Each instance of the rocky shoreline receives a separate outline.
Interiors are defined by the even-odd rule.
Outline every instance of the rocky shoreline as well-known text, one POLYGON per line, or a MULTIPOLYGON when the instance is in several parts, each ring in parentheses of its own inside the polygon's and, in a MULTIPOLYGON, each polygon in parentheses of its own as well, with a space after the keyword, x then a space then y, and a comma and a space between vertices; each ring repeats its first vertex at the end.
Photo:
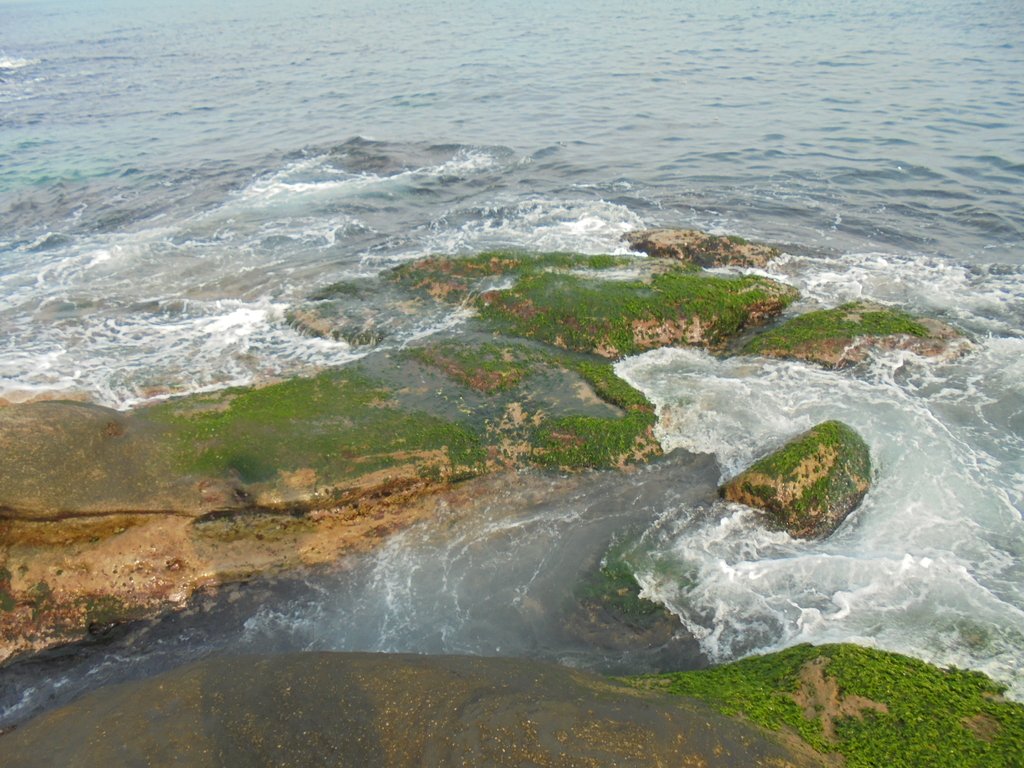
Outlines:
MULTIPOLYGON (((400 325, 421 316, 468 309, 474 316, 458 332, 395 352, 384 346, 351 365, 314 376, 168 400, 123 413, 83 403, 46 402, 0 407, 0 651, 0 660, 70 642, 113 625, 183 606, 196 590, 304 566, 335 562, 342 554, 374 548, 387 534, 433 515, 441 495, 472 479, 531 468, 564 472, 622 470, 660 457, 654 406, 616 374, 608 361, 668 345, 696 346, 718 355, 772 355, 837 368, 857 365, 876 347, 932 356, 960 354, 969 346, 957 331, 935 320, 910 317, 898 309, 860 303, 788 317, 784 313, 799 298, 795 288, 765 277, 713 274, 704 270, 725 265, 761 266, 776 253, 770 247, 688 231, 657 230, 630 235, 629 242, 650 256, 594 256, 492 252, 464 258, 432 257, 398 267, 374 280, 328 286, 289 313, 289 322, 306 332, 375 347, 400 325), (381 296, 396 311, 381 316, 381 296)), ((721 489, 726 498, 763 509, 765 523, 799 537, 829 535, 856 506, 872 480, 867 446, 848 427, 829 422, 755 465, 721 489)), ((620 613, 634 609, 635 582, 625 579, 609 604, 597 586, 587 598, 620 613)))

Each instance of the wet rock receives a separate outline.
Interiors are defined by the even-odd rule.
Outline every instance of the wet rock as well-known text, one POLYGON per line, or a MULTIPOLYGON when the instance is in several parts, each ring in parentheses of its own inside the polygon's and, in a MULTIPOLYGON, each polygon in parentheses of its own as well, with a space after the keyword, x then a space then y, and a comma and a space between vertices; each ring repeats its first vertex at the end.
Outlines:
POLYGON ((539 345, 463 335, 400 353, 377 352, 349 367, 257 388, 239 388, 171 400, 125 413, 79 403, 41 403, 0 408, 0 561, 5 567, 0 615, 0 658, 73 639, 99 623, 137 617, 183 604, 196 589, 279 569, 332 561, 342 553, 378 545, 384 536, 431 513, 433 498, 453 484, 491 473, 538 466, 569 470, 591 467, 621 467, 660 455, 653 406, 604 362, 574 357, 539 345))
POLYGON ((970 345, 957 330, 937 320, 913 317, 897 309, 867 302, 852 302, 833 309, 810 312, 792 319, 752 339, 743 348, 744 353, 812 362, 834 369, 844 368, 863 361, 875 350, 906 350, 922 356, 944 358, 957 356, 965 351, 970 345))
POLYGON ((641 590, 631 568, 618 549, 613 547, 599 566, 585 577, 575 590, 575 600, 565 619, 566 630, 572 635, 596 646, 621 650, 664 647, 681 629, 680 621, 661 605, 641 596, 641 590))
POLYGON ((104 766, 137 764, 322 766, 326 765, 449 766, 713 765, 718 766, 812 766, 826 764, 815 752, 786 745, 781 737, 721 714, 695 700, 642 691, 562 667, 514 659, 313 653, 209 659, 151 679, 99 690, 66 707, 42 716, 0 738, 0 762, 9 768, 33 765, 104 766))
POLYGON ((628 233, 624 238, 631 248, 655 257, 670 258, 705 268, 728 266, 753 267, 763 267, 780 253, 778 249, 767 245, 749 242, 737 236, 718 236, 695 230, 677 229, 650 229, 628 233))
POLYGON ((861 437, 850 427, 838 421, 829 421, 817 425, 759 461, 721 487, 720 492, 725 499, 761 510, 766 523, 772 528, 786 531, 795 538, 823 538, 831 534, 860 503, 870 486, 871 468, 869 449, 861 437))

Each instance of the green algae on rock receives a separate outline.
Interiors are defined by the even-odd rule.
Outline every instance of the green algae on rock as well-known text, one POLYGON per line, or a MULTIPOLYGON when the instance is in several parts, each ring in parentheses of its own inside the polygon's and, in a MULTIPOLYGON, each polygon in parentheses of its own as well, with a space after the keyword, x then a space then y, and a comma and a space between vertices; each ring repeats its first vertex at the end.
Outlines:
MULTIPOLYGON (((763 277, 732 278, 701 273, 696 267, 671 260, 624 256, 495 251, 464 257, 432 256, 402 265, 381 275, 382 290, 402 289, 410 296, 403 305, 396 295, 390 305, 415 307, 413 314, 424 313, 426 298, 476 311, 489 326, 505 334, 542 341, 560 348, 614 358, 672 344, 689 344, 720 351, 745 328, 768 322, 798 297, 793 288, 763 277)), ((373 342, 376 332, 396 319, 365 305, 362 287, 343 283, 326 288, 288 314, 293 323, 310 333, 360 341, 365 334, 373 342)))
POLYGON ((736 236, 718 236, 696 230, 676 229, 649 229, 628 233, 624 238, 631 248, 655 257, 672 258, 704 268, 725 266, 764 267, 770 260, 779 256, 779 250, 771 246, 751 242, 736 236))
POLYGON ((860 502, 870 486, 871 474, 870 453, 862 438, 850 427, 837 420, 819 424, 759 461, 721 487, 720 492, 725 499, 759 509, 770 527, 786 531, 794 537, 822 538, 831 534, 860 502))
POLYGON ((709 669, 629 679, 632 685, 707 701, 725 714, 742 717, 770 729, 791 731, 824 756, 839 754, 849 768, 889 767, 894 768, 1007 768, 1024 765, 1024 705, 1002 699, 1003 688, 981 673, 939 667, 898 654, 846 644, 817 646, 803 645, 709 669))
POLYGON ((75 403, 44 403, 0 408, 0 564, 0 657, 74 638, 98 620, 94 606, 105 605, 103 623, 182 603, 196 588, 278 569, 328 561, 353 548, 367 547, 390 531, 430 513, 427 498, 452 484, 491 472, 539 466, 563 470, 620 467, 660 455, 653 406, 603 362, 534 344, 468 335, 397 353, 378 351, 345 368, 259 387, 236 388, 175 399, 123 413, 75 403))
POLYGON ((781 312, 797 297, 794 289, 761 277, 725 278, 676 270, 655 274, 648 280, 612 280, 599 277, 549 272, 524 276, 511 288, 485 292, 475 302, 482 318, 504 333, 541 340, 558 347, 613 358, 680 343, 719 351, 745 327, 763 322, 781 312))
POLYGON ((704 702, 642 690, 577 670, 523 659, 375 654, 307 653, 209 658, 152 678, 100 689, 63 708, 44 714, 0 738, 0 762, 7 768, 45 764, 105 767, 140 764, 204 766, 241 765, 312 766, 533 766, 553 768, 575 766, 693 766, 805 768, 827 764, 817 753, 756 725, 723 715, 704 702))
POLYGON ((905 349, 921 355, 934 357, 956 353, 966 346, 962 335, 951 327, 934 319, 915 318, 900 310, 867 302, 852 302, 833 309, 813 311, 796 317, 751 339, 743 348, 744 353, 815 362, 829 368, 843 368, 865 360, 872 349, 905 349))

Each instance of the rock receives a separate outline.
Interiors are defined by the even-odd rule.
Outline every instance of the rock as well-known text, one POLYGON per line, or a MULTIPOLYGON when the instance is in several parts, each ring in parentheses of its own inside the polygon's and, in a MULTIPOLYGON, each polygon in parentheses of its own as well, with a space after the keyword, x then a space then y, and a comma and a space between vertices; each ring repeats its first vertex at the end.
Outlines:
POLYGON ((869 450, 862 438, 850 427, 838 421, 829 421, 817 425, 759 461, 721 487, 720 492, 725 499, 759 509, 770 528, 787 531, 791 536, 803 538, 823 538, 831 534, 859 504, 870 486, 871 470, 869 450))
POLYGON ((839 369, 861 362, 875 349, 904 350, 928 357, 952 357, 965 351, 970 346, 960 333, 951 327, 934 319, 916 318, 896 309, 867 302, 852 302, 833 309, 810 312, 792 319, 752 339, 743 348, 743 353, 814 362, 829 368, 839 369))
POLYGON ((564 620, 565 629, 570 634, 594 645, 626 652, 640 648, 656 648, 665 646, 681 631, 681 622, 663 606, 641 596, 641 589, 628 562, 623 557, 622 546, 611 548, 597 567, 585 575, 574 591, 575 599, 564 620))
POLYGON ((785 737, 721 714, 702 702, 628 687, 590 674, 552 665, 517 659, 370 654, 308 653, 212 658, 152 678, 95 691, 72 704, 39 717, 0 738, 0 762, 7 768, 45 764, 82 766, 153 765, 223 766, 228 765, 323 766, 608 766, 713 765, 725 768, 822 766, 827 762, 812 750, 788 744, 785 737))
POLYGON ((376 351, 355 364, 311 377, 174 399, 124 413, 85 404, 50 402, 0 408, 0 658, 81 637, 91 626, 135 618, 180 605, 197 589, 273 570, 330 562, 344 553, 376 546, 389 533, 431 514, 437 497, 453 483, 533 465, 563 470, 624 466, 660 455, 653 406, 602 361, 584 359, 540 345, 464 334, 399 353, 376 351))
MULTIPOLYGON (((399 266, 382 276, 382 284, 390 291, 397 286, 412 295, 408 302, 420 302, 412 317, 426 312, 421 302, 428 297, 443 305, 475 308, 487 325, 503 334, 534 339, 568 350, 594 354, 611 359, 667 345, 684 344, 722 351, 744 329, 770 321, 799 296, 795 289, 764 277, 734 278, 708 275, 680 263, 629 256, 494 251, 467 257, 432 256, 399 266)), ((362 317, 376 318, 374 328, 382 328, 398 320, 396 311, 387 317, 359 298, 366 292, 360 284, 338 284, 314 296, 315 300, 288 313, 294 324, 313 334, 348 338, 369 328, 362 317)))
POLYGON ((628 233, 624 238, 631 248, 654 257, 672 258, 704 268, 728 266, 753 267, 761 268, 780 253, 778 249, 764 244, 751 243, 737 236, 716 236, 701 231, 680 229, 650 229, 628 233))

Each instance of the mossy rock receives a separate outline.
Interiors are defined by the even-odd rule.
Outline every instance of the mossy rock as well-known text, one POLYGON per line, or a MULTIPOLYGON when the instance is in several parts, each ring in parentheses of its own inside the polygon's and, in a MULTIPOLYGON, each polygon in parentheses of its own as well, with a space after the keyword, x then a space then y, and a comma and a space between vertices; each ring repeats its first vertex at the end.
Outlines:
POLYGON ((753 243, 736 236, 718 236, 695 230, 679 229, 649 229, 628 233, 624 238, 631 248, 655 257, 672 258, 704 268, 728 266, 763 267, 772 259, 780 255, 778 248, 758 243, 753 243))
POLYGON ((756 463, 721 487, 720 493, 727 500, 755 508, 763 512, 763 518, 771 528, 787 531, 791 536, 805 538, 822 538, 830 535, 859 504, 870 486, 871 466, 869 449, 861 437, 850 427, 838 421, 828 421, 814 427, 756 463))
POLYGON ((840 755, 848 768, 1009 768, 1024 765, 1024 705, 1003 699, 1004 688, 981 673, 939 667, 898 654, 846 644, 817 646, 803 645, 709 669, 630 679, 632 685, 704 700, 724 713, 744 718, 773 730, 793 732, 822 755, 840 755))
POLYGON ((722 351, 745 328, 763 324, 779 314, 799 296, 794 288, 762 277, 733 278, 703 274, 696 267, 671 260, 624 256, 494 251, 466 257, 432 256, 404 264, 381 275, 377 293, 366 291, 363 283, 340 283, 322 290, 289 312, 290 322, 309 334, 347 339, 350 343, 375 343, 410 319, 431 312, 425 300, 434 299, 445 313, 452 304, 475 309, 488 326, 505 335, 534 339, 565 349, 612 358, 679 343, 722 351), (374 305, 372 296, 387 295, 389 308, 374 305), (406 291, 405 302, 394 291, 406 291))
POLYGON ((875 349, 903 349, 925 356, 934 357, 955 355, 967 347, 961 334, 950 326, 933 319, 915 317, 896 309, 867 302, 852 302, 833 309, 813 311, 794 318, 753 338, 743 348, 743 353, 814 362, 829 368, 839 369, 861 362, 875 349))
POLYGON ((783 311, 798 295, 794 289, 761 277, 725 278, 676 270, 653 275, 649 280, 612 280, 573 274, 547 272, 523 277, 511 288, 486 292, 475 301, 481 317, 503 333, 540 340, 565 349, 595 354, 612 359, 666 346, 687 345, 720 351, 747 326, 759 324, 783 311))
POLYGON ((331 561, 345 551, 368 548, 392 531, 430 514, 430 498, 453 484, 491 472, 537 466, 561 471, 622 467, 661 455, 652 403, 615 374, 611 364, 537 344, 468 334, 401 352, 376 351, 355 364, 309 377, 179 398, 124 413, 82 404, 50 402, 0 408, 0 564, 0 658, 79 637, 88 629, 182 604, 195 588, 211 582, 226 582, 273 570, 331 561))
POLYGON ((432 256, 402 265, 385 274, 384 279, 416 293, 428 295, 437 300, 448 303, 460 303, 472 295, 486 290, 510 278, 519 278, 554 271, 590 271, 599 272, 618 269, 641 268, 636 258, 605 255, 588 255, 560 252, 491 251, 465 257, 432 256))

